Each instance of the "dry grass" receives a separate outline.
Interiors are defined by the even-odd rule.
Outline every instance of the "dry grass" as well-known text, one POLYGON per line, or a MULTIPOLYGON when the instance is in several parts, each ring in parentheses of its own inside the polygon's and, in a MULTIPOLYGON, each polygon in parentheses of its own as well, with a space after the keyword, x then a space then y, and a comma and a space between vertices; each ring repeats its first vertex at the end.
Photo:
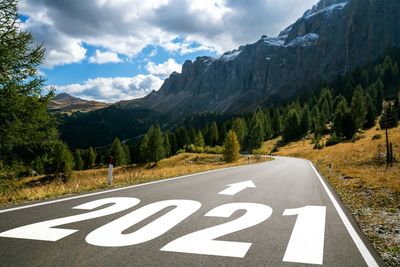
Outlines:
MULTIPOLYGON (((28 201, 51 198, 58 196, 82 192, 87 192, 104 188, 111 188, 106 183, 108 168, 80 171, 74 171, 70 179, 66 182, 56 180, 45 184, 38 182, 34 183, 44 176, 31 177, 18 181, 12 181, 7 185, 3 186, 3 190, 0 190, 0 205, 4 206, 21 202, 28 201)), ((248 163, 247 158, 242 158, 237 162, 228 164, 222 161, 221 155, 183 153, 161 161, 155 166, 146 165, 121 167, 114 168, 113 181, 112 187, 119 187, 125 185, 137 184, 152 181, 178 176, 210 170, 224 168, 233 166, 244 165, 248 163)), ((252 159, 250 163, 257 163, 268 159, 263 158, 261 159, 252 159)))
MULTIPOLYGON (((386 263, 390 266, 399 266, 400 260, 400 162, 394 163, 392 167, 387 167, 385 163, 385 131, 372 129, 358 135, 362 138, 355 142, 344 143, 318 150, 314 149, 314 145, 309 138, 298 142, 290 143, 280 148, 276 155, 299 157, 310 159, 335 189, 343 201, 353 214, 363 230, 381 254, 386 263), (330 174, 328 165, 333 163, 333 170, 330 174), (378 134, 382 135, 380 139, 372 138, 378 134), (378 157, 379 145, 382 155, 378 157)), ((388 131, 392 143, 395 157, 400 161, 400 127, 388 131)), ((270 151, 277 144, 278 140, 272 140, 264 144, 266 151, 270 151)))

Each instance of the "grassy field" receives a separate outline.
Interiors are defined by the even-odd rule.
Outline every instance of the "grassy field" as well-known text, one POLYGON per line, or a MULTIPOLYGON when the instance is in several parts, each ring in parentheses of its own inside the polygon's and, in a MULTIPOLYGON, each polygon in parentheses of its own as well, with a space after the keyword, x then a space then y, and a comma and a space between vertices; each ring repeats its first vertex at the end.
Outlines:
MULTIPOLYGON (((394 154, 397 160, 392 167, 387 167, 385 163, 385 131, 373 129, 359 134, 360 139, 354 143, 350 142, 327 147, 320 150, 315 149, 309 138, 301 141, 290 143, 278 148, 276 155, 298 157, 310 159, 335 189, 340 197, 350 210, 363 230, 389 266, 400 266, 400 147, 400 127, 388 131, 392 143, 394 154), (332 172, 329 171, 329 164, 332 164, 332 172)), ((277 145, 278 140, 272 140, 264 143, 264 150, 269 151, 277 145)))
MULTIPOLYGON (((242 165, 248 164, 247 157, 243 157, 237 162, 228 164, 223 161, 221 155, 184 153, 161 161, 155 166, 150 165, 130 166, 114 168, 113 181, 113 186, 108 186, 106 181, 108 169, 106 168, 81 171, 74 171, 71 177, 68 181, 64 182, 60 180, 45 181, 44 176, 31 177, 20 180, 8 181, 4 181, 0 186, 0 207, 22 202, 51 198, 63 195, 92 191, 104 188, 117 187, 148 182, 173 177, 210 170, 242 165)), ((250 163, 258 163, 269 159, 265 158, 255 159, 250 159, 250 163)))

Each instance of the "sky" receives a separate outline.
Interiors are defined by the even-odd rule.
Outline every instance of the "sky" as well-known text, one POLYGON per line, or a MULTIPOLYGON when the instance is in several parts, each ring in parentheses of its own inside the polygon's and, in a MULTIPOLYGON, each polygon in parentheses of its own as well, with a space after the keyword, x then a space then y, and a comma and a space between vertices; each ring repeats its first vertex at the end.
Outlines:
POLYGON ((111 103, 145 96, 153 90, 158 90, 166 78, 174 71, 180 72, 182 64, 187 60, 194 60, 199 56, 209 56, 218 57, 225 52, 235 49, 242 45, 256 42, 262 35, 275 36, 287 26, 292 23, 318 0, 83 0, 19 0, 19 11, 23 29, 31 32, 36 42, 43 44, 46 49, 45 58, 39 70, 46 80, 46 85, 55 87, 57 93, 65 92, 81 98, 111 103))

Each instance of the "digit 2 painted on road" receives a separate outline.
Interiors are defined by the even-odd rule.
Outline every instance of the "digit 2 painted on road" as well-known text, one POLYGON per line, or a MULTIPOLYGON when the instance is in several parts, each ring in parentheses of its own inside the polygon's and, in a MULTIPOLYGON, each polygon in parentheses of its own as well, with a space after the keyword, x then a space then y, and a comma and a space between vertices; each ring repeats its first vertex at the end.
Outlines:
MULTIPOLYGON (((200 202, 192 200, 175 199, 156 202, 149 204, 131 212, 105 225, 98 228, 87 235, 86 242, 95 246, 110 247, 119 247, 135 245, 152 240, 164 234, 197 211, 201 206, 200 202), (132 233, 124 234, 122 232, 151 216, 169 207, 174 207, 165 214, 132 233)), ((229 234, 255 226, 267 220, 273 212, 272 208, 264 204, 250 203, 229 203, 217 207, 207 212, 204 216, 229 218, 235 212, 239 210, 247 211, 242 216, 234 220, 188 234, 170 242, 160 249, 163 251, 244 258, 253 243, 246 242, 215 240, 229 234)), ((112 205, 95 211, 31 224, 19 227, 0 233, 0 237, 14 238, 47 241, 57 241, 79 231, 71 229, 54 228, 63 225, 101 217, 123 211, 135 206, 141 201, 137 198, 121 197, 116 197, 92 201, 72 208, 75 209, 92 210, 107 205, 112 205)), ((323 254, 326 206, 306 206, 298 209, 286 209, 283 216, 298 215, 297 219, 284 256, 283 261, 313 264, 323 264, 323 254)))

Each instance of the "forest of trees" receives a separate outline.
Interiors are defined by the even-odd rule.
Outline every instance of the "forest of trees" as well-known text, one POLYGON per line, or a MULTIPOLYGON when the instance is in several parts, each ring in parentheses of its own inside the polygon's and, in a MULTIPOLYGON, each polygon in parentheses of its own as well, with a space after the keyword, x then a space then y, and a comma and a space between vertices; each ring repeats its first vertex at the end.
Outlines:
POLYGON ((135 163, 156 163, 162 159, 184 152, 224 154, 225 161, 236 161, 240 152, 249 153, 259 150, 264 141, 282 136, 282 144, 311 136, 316 148, 321 148, 325 145, 333 145, 348 140, 354 140, 358 131, 375 127, 378 117, 380 128, 397 126, 400 116, 399 92, 400 84, 399 66, 400 58, 400 50, 388 51, 387 55, 379 61, 367 65, 321 86, 315 90, 284 104, 262 108, 250 113, 233 115, 211 114, 193 114, 188 117, 183 125, 168 129, 161 129, 159 125, 152 125, 139 141, 134 135, 131 139, 120 140, 117 135, 110 146, 93 148, 89 145, 72 151, 60 140, 55 119, 47 112, 47 105, 54 95, 52 90, 44 92, 44 80, 38 73, 37 68, 43 59, 44 51, 42 46, 34 46, 31 34, 20 29, 18 24, 17 1, 0 1, 0 8, 0 96, 0 175, 4 177, 18 177, 35 174, 68 173, 73 169, 80 170, 92 168, 106 164, 108 156, 113 156, 115 165, 120 166, 135 163), (323 135, 330 135, 326 144, 322 144, 320 140, 323 135))

